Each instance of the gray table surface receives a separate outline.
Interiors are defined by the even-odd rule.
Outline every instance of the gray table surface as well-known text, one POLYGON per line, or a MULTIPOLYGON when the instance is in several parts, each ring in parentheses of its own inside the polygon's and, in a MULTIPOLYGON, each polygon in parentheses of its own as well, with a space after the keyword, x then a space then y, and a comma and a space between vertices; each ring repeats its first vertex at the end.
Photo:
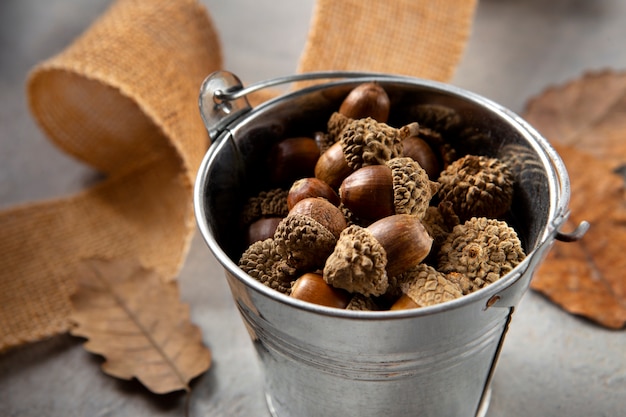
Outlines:
MULTIPOLYGON (((622 0, 481 0, 470 42, 452 83, 486 96, 520 113, 526 101, 549 85, 562 83, 589 71, 607 68, 626 70, 626 2, 622 0)), ((518 307, 493 382, 493 394, 488 416, 536 416, 551 417, 626 416, 626 332, 607 330, 564 312, 534 292, 528 292, 518 307)), ((39 131, 27 109, 24 88, 27 71, 37 63, 60 51, 88 26, 110 3, 106 0, 0 0, 0 208, 26 202, 69 195, 86 187, 97 177, 94 172, 57 150, 39 131)), ((179 395, 152 396, 136 382, 124 382, 105 375, 99 369, 100 359, 82 350, 81 341, 64 334, 51 339, 15 349, 0 356, 0 416, 182 416, 184 398, 179 395)), ((229 295, 222 269, 197 234, 179 279, 183 300, 191 306, 192 320, 202 328, 205 342, 213 351, 213 367, 196 381, 190 399, 191 416, 267 416, 262 393, 261 376, 252 345, 229 295)), ((219 30, 226 56, 226 67, 248 82, 294 73, 306 36, 314 0, 229 0, 204 0, 219 30)))

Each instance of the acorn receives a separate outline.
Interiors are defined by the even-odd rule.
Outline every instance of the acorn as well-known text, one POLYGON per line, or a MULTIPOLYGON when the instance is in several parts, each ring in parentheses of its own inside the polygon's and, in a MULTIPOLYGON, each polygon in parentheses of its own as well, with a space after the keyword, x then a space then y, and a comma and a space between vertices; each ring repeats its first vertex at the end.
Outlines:
POLYGON ((324 306, 345 309, 350 301, 351 297, 349 293, 343 290, 332 287, 325 282, 322 275, 314 273, 305 273, 293 282, 290 295, 292 297, 304 301, 324 306))
POLYGON ((326 183, 333 189, 338 189, 344 179, 354 171, 348 164, 343 152, 342 144, 339 142, 335 142, 320 156, 314 168, 314 177, 326 183))
POLYGON ((366 223, 394 214, 411 214, 423 218, 433 195, 437 192, 438 184, 429 180, 427 174, 416 161, 407 157, 401 157, 392 159, 383 165, 373 165, 362 167, 347 177, 342 183, 339 190, 341 204, 347 208, 352 214, 366 223))
POLYGON ((341 233, 347 226, 346 220, 341 210, 324 198, 318 198, 312 197, 301 200, 293 206, 288 215, 293 215, 297 214, 307 216, 315 220, 333 234, 337 239, 341 233))
POLYGON ((307 137, 293 137, 281 141, 277 143, 271 148, 268 160, 268 165, 270 168, 270 179, 272 183, 279 185, 290 185, 296 180, 300 178, 309 177, 313 176, 316 163, 320 156, 320 152, 315 139, 307 137))
POLYGON ((263 217, 256 220, 249 225, 247 229, 246 242, 248 246, 255 242, 264 240, 273 237, 276 229, 283 217, 263 217))
POLYGON ((435 153, 430 145, 423 139, 417 136, 412 136, 403 140, 403 156, 411 158, 420 164, 420 165, 426 172, 431 180, 436 181, 440 172, 440 163, 435 153))
POLYGON ((390 100, 388 95, 379 83, 372 82, 363 83, 352 89, 340 105, 339 113, 354 119, 358 119, 370 117, 379 122, 387 122, 390 110, 390 100))
POLYGON ((416 216, 405 214, 398 214, 383 218, 368 226, 367 229, 371 234, 380 244, 384 248, 387 258, 387 264, 386 269, 388 276, 396 276, 417 265, 425 259, 429 252, 432 245, 433 240, 421 222, 416 216))
POLYGON ((289 190, 287 197, 287 204, 290 211, 296 203, 306 198, 315 197, 320 197, 325 199, 337 207, 341 203, 338 194, 325 182, 317 178, 312 177, 310 178, 302 178, 295 181, 289 190))
POLYGON ((433 241, 417 217, 405 214, 387 216, 365 228, 357 225, 348 226, 341 234, 333 251, 328 258, 324 266, 323 275, 325 281, 332 286, 368 296, 379 296, 386 292, 389 284, 388 277, 398 275, 421 262, 428 255, 433 241))

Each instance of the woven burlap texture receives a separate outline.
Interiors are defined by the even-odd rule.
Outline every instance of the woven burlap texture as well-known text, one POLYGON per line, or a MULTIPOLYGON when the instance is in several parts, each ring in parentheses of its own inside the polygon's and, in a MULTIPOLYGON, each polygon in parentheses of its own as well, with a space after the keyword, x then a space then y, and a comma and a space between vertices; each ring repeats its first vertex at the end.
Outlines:
MULTIPOLYGON (((28 78, 27 91, 31 111, 44 132, 61 149, 108 175, 106 181, 67 198, 14 207, 0 214, 0 351, 68 330, 71 307, 68 296, 75 290, 74 270, 81 260, 91 257, 118 258, 135 257, 167 279, 174 279, 184 261, 195 226, 192 209, 192 186, 196 171, 209 142, 197 108, 199 86, 206 75, 223 67, 219 39, 207 10, 193 0, 118 0, 63 52, 36 66, 28 78)), ((318 0, 298 71, 341 69, 397 73, 444 81, 450 78, 458 62, 470 29, 476 2, 460 0, 417 2, 413 0, 370 1, 318 0)))

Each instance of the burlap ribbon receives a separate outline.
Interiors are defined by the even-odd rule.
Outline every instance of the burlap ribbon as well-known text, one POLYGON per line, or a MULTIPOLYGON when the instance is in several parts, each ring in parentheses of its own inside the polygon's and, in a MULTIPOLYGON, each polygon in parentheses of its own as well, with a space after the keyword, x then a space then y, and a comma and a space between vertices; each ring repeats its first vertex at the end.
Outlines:
MULTIPOLYGON (((112 258, 137 257, 145 266, 156 269, 162 276, 174 279, 184 261, 195 226, 192 209, 192 186, 198 166, 209 142, 197 108, 198 89, 205 76, 223 66, 220 44, 207 10, 194 0, 117 0, 89 29, 60 54, 36 66, 28 79, 27 90, 31 112, 49 138, 65 151, 106 174, 108 179, 74 196, 11 208, 0 215, 0 351, 66 331, 71 307, 69 296, 75 289, 74 269, 82 259, 94 256, 112 258)), ((376 71, 403 74, 444 81, 450 79, 466 44, 476 3, 470 0, 417 1, 413 0, 318 0, 299 72, 333 69, 376 71)))

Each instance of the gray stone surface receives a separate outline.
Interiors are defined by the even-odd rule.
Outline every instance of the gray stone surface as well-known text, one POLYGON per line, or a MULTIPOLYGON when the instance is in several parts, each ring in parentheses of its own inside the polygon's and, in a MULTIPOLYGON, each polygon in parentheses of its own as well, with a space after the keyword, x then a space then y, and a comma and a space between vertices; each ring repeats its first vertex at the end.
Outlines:
MULTIPOLYGON (((486 96, 520 113, 526 101, 549 85, 562 83, 590 70, 626 68, 626 2, 619 0, 481 0, 471 38, 453 83, 486 96)), ((536 293, 528 292, 518 307, 495 375, 489 417, 553 417, 626 416, 626 331, 609 331, 564 312, 536 293)), ((97 181, 98 174, 58 151, 37 128, 27 108, 24 85, 30 67, 61 50, 109 5, 107 0, 1 0, 0 5, 0 208, 37 200, 67 196, 97 181)), ((135 382, 117 381, 98 370, 101 359, 83 350, 78 339, 63 335, 0 354, 0 416, 182 416, 185 398, 179 395, 153 396, 135 382)), ((211 370, 196 381, 189 399, 191 416, 266 416, 259 369, 251 343, 230 297, 221 268, 196 235, 180 277, 181 296, 191 307, 193 321, 201 326, 206 344, 212 349, 214 361, 211 370)), ((249 82, 294 73, 305 40, 314 2, 310 0, 289 1, 205 0, 219 31, 225 49, 226 67, 249 82)))

